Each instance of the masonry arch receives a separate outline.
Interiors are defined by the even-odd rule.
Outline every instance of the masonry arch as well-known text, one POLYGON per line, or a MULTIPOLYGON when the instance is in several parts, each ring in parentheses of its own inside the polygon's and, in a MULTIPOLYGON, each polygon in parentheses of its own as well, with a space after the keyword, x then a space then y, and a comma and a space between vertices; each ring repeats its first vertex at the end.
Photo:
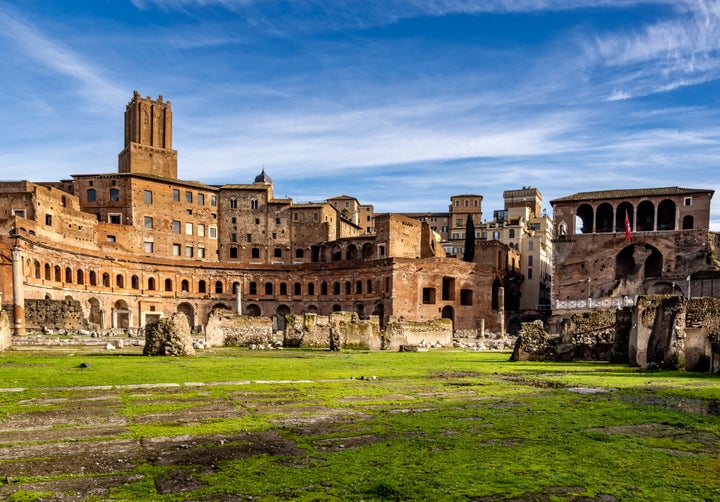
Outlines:
POLYGON ((128 329, 131 325, 132 318, 132 314, 128 307, 128 304, 123 300, 117 300, 114 304, 112 315, 113 320, 112 324, 114 328, 128 329))
POLYGON ((358 256, 358 250, 356 245, 354 244, 349 244, 347 247, 346 252, 346 256, 349 261, 357 260, 358 256))
POLYGON ((261 316, 261 309, 259 305, 255 304, 248 304, 246 307, 246 315, 248 316, 257 317, 261 316))
POLYGON ((625 201, 620 203, 617 207, 615 211, 615 219, 614 232, 625 232, 625 227, 626 215, 631 229, 634 228, 634 219, 635 217, 633 205, 629 202, 625 201))
POLYGON ((291 314, 290 308, 286 305, 279 305, 276 312, 277 318, 276 323, 277 331, 285 332, 286 328, 286 316, 291 314))
POLYGON ((61 273, 61 267, 57 265, 54 268, 54 278, 55 282, 62 282, 61 273))
POLYGON ((119 288, 124 288, 124 276, 121 274, 117 274, 116 279, 116 286, 119 288))
POLYGON ((195 325, 195 321, 194 308, 190 303, 186 302, 181 302, 177 307, 177 312, 183 314, 187 318, 188 324, 192 329, 195 325))
POLYGON ((374 251, 374 247, 372 243, 368 242, 362 245, 362 258, 365 260, 369 260, 373 258, 374 251))
POLYGON ((102 286, 105 287, 109 287, 111 286, 110 281, 110 274, 106 272, 102 274, 102 286))
POLYGON ((653 231, 655 227, 655 206, 650 200, 644 200, 638 205, 637 212, 637 222, 635 228, 636 231, 653 231))
POLYGON ((44 266, 44 278, 47 280, 51 280, 52 278, 52 269, 51 267, 47 262, 44 266))
POLYGON ((89 310, 88 321, 92 324, 96 324, 101 330, 104 326, 103 317, 103 313, 100 304, 99 300, 93 297, 88 300, 89 310))
POLYGON ((73 275, 72 270, 70 267, 66 267, 65 272, 65 282, 68 283, 72 283, 73 281, 73 275))
POLYGON ((378 316, 381 328, 384 328, 386 324, 385 321, 385 308, 384 303, 380 302, 376 304, 375 305, 372 314, 372 315, 377 316, 378 316))
POLYGON ((363 304, 357 303, 353 306, 354 313, 355 312, 356 312, 358 316, 358 318, 363 319, 365 318, 365 309, 363 304))
POLYGON ((632 277, 644 279, 654 277, 661 277, 663 268, 664 259, 662 254, 658 249, 651 245, 647 244, 628 245, 620 251, 616 256, 616 263, 615 267, 617 280, 627 277, 632 277))
POLYGON ((183 279, 181 282, 181 292, 185 293, 189 292, 189 282, 187 279, 183 279))
POLYGON ((172 279, 168 278, 166 278, 164 282, 164 291, 169 292, 173 290, 173 283, 172 279))
POLYGON ((693 216, 689 215, 683 217, 682 224, 682 229, 685 230, 690 230, 694 228, 694 220, 693 216))
POLYGON ((658 204, 657 219, 658 224, 657 229, 660 230, 675 230, 676 226, 675 224, 676 212, 676 205, 672 200, 666 199, 658 204))
POLYGON ((342 306, 339 304, 333 304, 332 307, 332 312, 338 312, 342 311, 342 306))
POLYGON ((84 283, 84 272, 82 269, 78 269, 76 272, 76 283, 80 285, 83 285, 84 283))
POLYGON ((89 282, 91 286, 97 286, 97 275, 95 271, 90 271, 89 276, 89 282))
POLYGON ((450 319, 453 323, 454 326, 454 310, 452 306, 448 305, 447 305, 442 308, 441 314, 441 318, 446 319, 450 319))
POLYGON ((575 229, 575 234, 580 233, 587 234, 593 232, 593 220, 594 212, 592 207, 588 204, 583 204, 578 207, 576 214, 575 229))
POLYGON ((205 280, 200 280, 198 283, 198 293, 206 294, 207 292, 207 284, 205 280))
POLYGON ((605 202, 599 205, 596 212, 595 223, 596 229, 594 230, 598 233, 607 233, 612 231, 614 218, 613 217, 613 208, 609 203, 605 202))
POLYGON ((310 306, 309 304, 306 310, 307 313, 312 313, 317 314, 318 312, 318 307, 314 305, 311 304, 310 306))
POLYGON ((331 261, 341 261, 342 257, 342 248, 337 244, 333 244, 330 250, 331 256, 331 261))

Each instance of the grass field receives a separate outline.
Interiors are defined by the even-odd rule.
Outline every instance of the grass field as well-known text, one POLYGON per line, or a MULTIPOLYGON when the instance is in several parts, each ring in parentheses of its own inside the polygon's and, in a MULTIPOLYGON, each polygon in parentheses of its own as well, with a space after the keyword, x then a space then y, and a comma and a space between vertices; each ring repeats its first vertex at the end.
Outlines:
POLYGON ((509 354, 450 351, 415 353, 295 351, 256 352, 239 349, 215 349, 191 358, 149 358, 127 349, 112 353, 74 350, 10 351, 0 355, 0 500, 141 500, 164 501, 312 500, 631 501, 720 501, 720 379, 704 374, 647 371, 604 363, 566 363, 508 362, 509 354))

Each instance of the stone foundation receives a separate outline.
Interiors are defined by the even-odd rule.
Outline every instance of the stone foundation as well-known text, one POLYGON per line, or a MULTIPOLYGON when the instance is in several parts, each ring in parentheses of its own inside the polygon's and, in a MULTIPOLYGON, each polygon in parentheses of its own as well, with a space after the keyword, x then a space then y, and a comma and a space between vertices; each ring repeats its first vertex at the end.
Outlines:
POLYGON ((50 299, 36 300, 29 299, 25 301, 25 312, 26 328, 28 332, 44 332, 48 330, 55 331, 66 330, 71 331, 86 330, 89 328, 89 324, 85 318, 80 302, 76 300, 54 300, 50 299))
POLYGON ((207 347, 228 346, 268 345, 273 343, 272 319, 265 317, 257 317, 234 314, 224 309, 216 309, 211 313, 205 329, 205 342, 207 347))

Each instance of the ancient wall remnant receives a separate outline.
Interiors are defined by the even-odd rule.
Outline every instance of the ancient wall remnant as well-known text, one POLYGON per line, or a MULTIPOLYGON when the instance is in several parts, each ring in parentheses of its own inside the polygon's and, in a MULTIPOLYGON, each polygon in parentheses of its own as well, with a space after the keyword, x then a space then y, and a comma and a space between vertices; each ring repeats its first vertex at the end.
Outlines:
POLYGON ((405 320, 391 317, 385 333, 385 349, 394 350, 398 350, 401 345, 415 345, 423 347, 438 346, 452 346, 453 342, 453 326, 451 320, 442 318, 423 322, 405 320))
POLYGON ((162 318, 145 326, 145 343, 143 354, 154 356, 162 355, 171 356, 182 356, 195 355, 190 329, 186 316, 181 313, 176 313, 167 318, 162 318))
POLYGON ((4 310, 0 310, 0 351, 6 350, 11 347, 12 327, 11 323, 7 314, 4 310))
POLYGON ((273 339, 272 319, 265 317, 255 317, 243 315, 237 315, 225 309, 217 309, 211 312, 205 329, 206 343, 207 347, 228 346, 248 346, 252 344, 263 345, 272 343, 273 339))
POLYGON ((57 330, 68 330, 72 331, 77 330, 88 329, 89 325, 84 316, 80 301, 70 299, 60 300, 45 299, 41 300, 25 299, 25 306, 26 326, 28 331, 57 330))

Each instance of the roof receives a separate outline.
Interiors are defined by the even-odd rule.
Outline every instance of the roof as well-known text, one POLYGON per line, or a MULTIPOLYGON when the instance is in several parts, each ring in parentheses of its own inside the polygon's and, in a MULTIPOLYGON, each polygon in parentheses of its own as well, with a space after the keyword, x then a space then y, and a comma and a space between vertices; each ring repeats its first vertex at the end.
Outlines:
POLYGON ((662 196, 683 195, 699 193, 708 193, 712 196, 715 191, 708 189, 699 189, 676 187, 659 187, 657 188, 627 189, 620 189, 589 192, 581 192, 568 196, 555 199, 549 202, 553 204, 560 202, 582 201, 611 199, 625 199, 652 196, 662 196))

